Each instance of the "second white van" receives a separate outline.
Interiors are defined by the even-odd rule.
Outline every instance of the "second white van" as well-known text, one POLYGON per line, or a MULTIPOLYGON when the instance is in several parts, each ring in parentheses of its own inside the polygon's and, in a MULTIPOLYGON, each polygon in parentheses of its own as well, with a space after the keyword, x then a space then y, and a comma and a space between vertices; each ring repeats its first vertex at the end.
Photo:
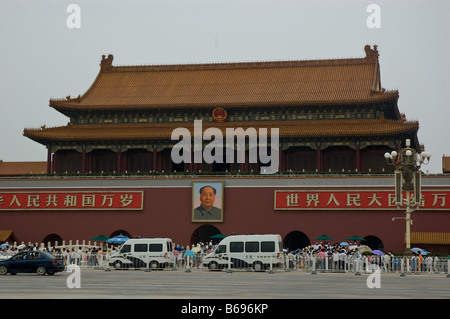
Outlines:
POLYGON ((270 268, 271 265, 275 268, 283 266, 284 262, 281 236, 276 234, 266 234, 262 235, 234 235, 224 238, 218 245, 213 252, 205 256, 203 260, 203 265, 211 270, 217 270, 229 267, 234 268, 251 268, 256 271, 262 271, 270 268))

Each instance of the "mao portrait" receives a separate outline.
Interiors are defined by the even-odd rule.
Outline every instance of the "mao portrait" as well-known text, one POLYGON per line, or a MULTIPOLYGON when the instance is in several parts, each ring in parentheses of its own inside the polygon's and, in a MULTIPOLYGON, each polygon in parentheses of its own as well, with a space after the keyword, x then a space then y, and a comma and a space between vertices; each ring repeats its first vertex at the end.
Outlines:
POLYGON ((205 182, 193 182, 192 191, 192 222, 223 222, 223 182, 205 182))

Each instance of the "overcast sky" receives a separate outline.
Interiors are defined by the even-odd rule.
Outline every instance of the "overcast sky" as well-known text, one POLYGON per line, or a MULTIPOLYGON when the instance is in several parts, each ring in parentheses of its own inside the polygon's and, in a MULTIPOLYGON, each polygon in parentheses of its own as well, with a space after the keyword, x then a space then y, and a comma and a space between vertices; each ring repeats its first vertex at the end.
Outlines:
POLYGON ((450 155, 449 103, 450 99, 450 1, 444 0, 403 1, 327 0, 163 0, 159 1, 147 0, 52 0, 0 0, 0 126, 1 130, 0 157, 3 161, 45 161, 47 153, 45 147, 23 136, 23 129, 29 127, 66 125, 69 119, 48 106, 50 98, 62 98, 82 94, 90 87, 98 73, 101 55, 114 54, 113 65, 138 65, 290 60, 365 57, 364 44, 377 44, 380 56, 382 86, 388 90, 399 89, 399 109, 410 120, 419 120, 418 140, 432 155, 431 163, 426 168, 432 173, 442 173, 442 154, 450 155), (79 20, 72 20, 75 11, 67 10, 70 4, 76 4, 80 10, 79 20), (379 20, 373 20, 376 16, 370 4, 376 4, 379 9, 379 20), (379 22, 379 28, 370 28, 367 22, 368 17, 370 22, 379 22), (67 18, 71 22, 79 22, 79 28, 72 28, 67 18))

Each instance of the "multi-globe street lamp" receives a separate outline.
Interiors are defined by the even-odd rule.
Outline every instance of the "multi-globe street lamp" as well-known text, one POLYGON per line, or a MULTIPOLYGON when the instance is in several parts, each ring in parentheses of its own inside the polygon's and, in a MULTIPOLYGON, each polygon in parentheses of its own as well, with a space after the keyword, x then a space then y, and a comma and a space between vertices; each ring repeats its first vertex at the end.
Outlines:
POLYGON ((404 203, 406 207, 406 214, 405 218, 406 222, 406 249, 405 253, 410 254, 411 245, 410 234, 410 230, 412 222, 411 218, 412 208, 416 208, 420 205, 421 197, 421 173, 420 169, 422 165, 426 165, 430 162, 431 154, 428 152, 423 152, 419 153, 415 149, 410 147, 410 140, 406 139, 406 148, 401 149, 398 154, 395 150, 390 153, 386 152, 384 156, 388 164, 395 167, 395 201, 397 206, 402 207, 404 203), (403 198, 403 190, 406 194, 406 199, 403 198), (411 196, 411 192, 413 192, 413 196, 411 196))

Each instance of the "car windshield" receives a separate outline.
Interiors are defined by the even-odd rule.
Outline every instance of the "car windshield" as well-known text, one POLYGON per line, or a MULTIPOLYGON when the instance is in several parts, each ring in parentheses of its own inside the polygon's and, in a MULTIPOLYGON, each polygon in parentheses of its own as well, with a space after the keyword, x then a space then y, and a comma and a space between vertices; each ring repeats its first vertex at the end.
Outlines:
POLYGON ((13 260, 21 260, 26 259, 27 253, 28 252, 23 252, 16 254, 13 258, 13 260))

